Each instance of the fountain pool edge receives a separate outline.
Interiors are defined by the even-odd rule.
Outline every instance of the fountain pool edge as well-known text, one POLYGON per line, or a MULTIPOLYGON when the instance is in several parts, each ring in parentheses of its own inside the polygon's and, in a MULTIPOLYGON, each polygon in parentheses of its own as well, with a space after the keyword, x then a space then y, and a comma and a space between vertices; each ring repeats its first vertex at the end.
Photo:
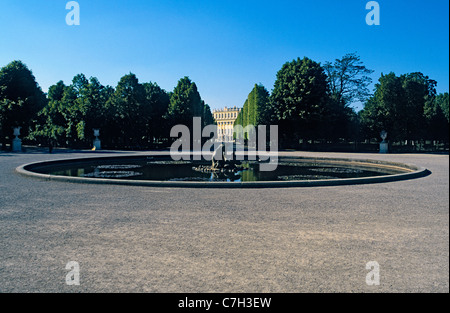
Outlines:
MULTIPOLYGON (((372 177, 320 180, 303 180, 281 181, 241 182, 216 182, 170 181, 128 180, 93 178, 61 176, 32 172, 32 169, 39 166, 56 165, 107 159, 111 157, 86 157, 88 158, 65 159, 59 160, 35 162, 23 165, 16 168, 16 172, 23 176, 49 181, 77 183, 84 184, 99 184, 154 187, 179 188, 221 188, 240 189, 263 188, 280 188, 313 187, 340 186, 351 185, 384 183, 407 180, 424 177, 432 174, 428 169, 414 165, 382 161, 370 160, 327 158, 305 158, 321 161, 326 161, 342 163, 354 163, 371 164, 375 166, 388 167, 400 167, 404 170, 408 170, 410 172, 396 174, 372 177)), ((123 156, 118 158, 135 158, 138 156, 123 156)))

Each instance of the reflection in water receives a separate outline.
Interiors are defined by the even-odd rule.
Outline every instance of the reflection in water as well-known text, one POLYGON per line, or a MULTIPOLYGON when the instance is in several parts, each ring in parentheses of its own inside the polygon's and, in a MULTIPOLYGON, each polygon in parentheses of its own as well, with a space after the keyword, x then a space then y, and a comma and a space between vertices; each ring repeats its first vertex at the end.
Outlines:
POLYGON ((168 160, 141 158, 126 162, 125 164, 118 159, 109 159, 88 163, 83 163, 60 165, 50 168, 42 168, 41 173, 45 174, 80 177, 98 178, 167 181, 198 181, 213 182, 217 181, 236 182, 277 181, 308 180, 336 179, 377 176, 397 173, 384 169, 363 167, 322 163, 313 163, 304 161, 292 162, 280 162, 278 168, 272 172, 260 172, 259 162, 243 162, 242 167, 235 171, 218 170, 214 171, 199 171, 199 169, 207 168, 210 164, 199 162, 176 162, 168 160))
POLYGON ((249 170, 244 170, 242 173, 242 180, 247 182, 251 182, 258 181, 258 177, 256 175, 254 170, 248 169, 249 170))
POLYGON ((242 176, 241 178, 242 173, 241 171, 239 172, 212 172, 210 181, 220 181, 237 182, 241 182, 242 180, 242 176))

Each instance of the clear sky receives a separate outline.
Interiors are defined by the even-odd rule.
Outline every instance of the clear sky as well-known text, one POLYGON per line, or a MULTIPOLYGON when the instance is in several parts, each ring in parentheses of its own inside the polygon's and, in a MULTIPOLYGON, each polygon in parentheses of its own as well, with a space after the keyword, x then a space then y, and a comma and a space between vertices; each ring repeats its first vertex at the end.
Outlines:
POLYGON ((33 72, 43 91, 61 79, 68 85, 76 74, 83 73, 88 77, 95 76, 105 85, 115 86, 122 76, 131 72, 136 74, 141 82, 154 81, 168 91, 172 91, 181 77, 188 76, 197 84, 202 97, 213 109, 242 105, 255 83, 261 83, 271 92, 278 71, 285 62, 306 56, 318 62, 332 61, 350 52, 357 52, 367 67, 374 70, 373 78, 375 83, 382 73, 394 72, 398 75, 419 71, 438 81, 437 92, 449 92, 449 2, 445 0, 380 0, 381 26, 368 26, 365 21, 367 13, 365 0, 140 0, 93 0, 80 0, 80 26, 67 26, 66 21, 66 0, 0 0, 0 68, 13 60, 22 60, 33 72))

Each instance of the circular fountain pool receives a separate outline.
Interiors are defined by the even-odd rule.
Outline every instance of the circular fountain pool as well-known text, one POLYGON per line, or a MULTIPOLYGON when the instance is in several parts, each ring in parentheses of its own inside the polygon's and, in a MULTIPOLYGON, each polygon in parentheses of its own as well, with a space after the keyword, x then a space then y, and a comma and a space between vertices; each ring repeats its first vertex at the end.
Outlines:
POLYGON ((430 173, 425 169, 410 165, 369 160, 337 159, 293 157, 279 157, 276 170, 267 172, 260 170, 260 164, 255 161, 243 161, 240 170, 232 172, 219 171, 201 171, 211 162, 191 161, 174 161, 168 156, 134 156, 90 158, 74 159, 42 162, 24 165, 16 169, 22 175, 49 180, 84 183, 171 187, 232 188, 305 187, 378 183, 416 178, 425 176, 430 173))

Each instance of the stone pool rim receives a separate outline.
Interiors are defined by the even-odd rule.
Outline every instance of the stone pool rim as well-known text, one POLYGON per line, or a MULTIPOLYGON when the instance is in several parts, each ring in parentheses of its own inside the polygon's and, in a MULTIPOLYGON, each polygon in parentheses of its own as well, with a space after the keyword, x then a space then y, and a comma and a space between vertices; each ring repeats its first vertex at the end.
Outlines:
POLYGON ((371 177, 349 178, 321 180, 302 180, 280 181, 235 182, 174 181, 164 181, 113 179, 77 177, 46 174, 31 171, 35 168, 53 165, 75 164, 88 162, 103 161, 107 159, 111 159, 115 160, 122 159, 136 159, 160 157, 166 157, 170 158, 170 155, 163 154, 159 155, 143 154, 135 155, 84 157, 73 158, 35 162, 22 165, 16 168, 16 172, 21 175, 42 180, 69 183, 130 186, 151 187, 182 188, 218 188, 241 189, 270 188, 324 187, 331 186, 346 186, 383 183, 408 180, 425 177, 431 174, 429 170, 425 168, 411 164, 365 159, 322 157, 288 156, 280 156, 279 159, 313 160, 317 162, 328 162, 336 164, 353 164, 358 163, 373 166, 371 167, 398 168, 409 172, 371 177))

